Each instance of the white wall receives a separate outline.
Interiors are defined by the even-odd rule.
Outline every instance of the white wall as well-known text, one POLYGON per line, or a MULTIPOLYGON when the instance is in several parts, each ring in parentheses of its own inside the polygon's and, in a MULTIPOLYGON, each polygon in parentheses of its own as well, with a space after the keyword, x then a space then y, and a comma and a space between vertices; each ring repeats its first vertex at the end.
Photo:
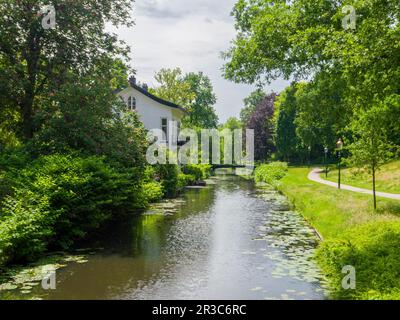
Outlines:
POLYGON ((170 121, 180 121, 183 116, 183 112, 179 110, 163 105, 146 96, 140 92, 129 86, 117 95, 121 96, 126 103, 130 95, 136 98, 136 110, 139 115, 140 119, 144 124, 145 128, 149 130, 154 129, 161 129, 161 119, 166 118, 170 121))

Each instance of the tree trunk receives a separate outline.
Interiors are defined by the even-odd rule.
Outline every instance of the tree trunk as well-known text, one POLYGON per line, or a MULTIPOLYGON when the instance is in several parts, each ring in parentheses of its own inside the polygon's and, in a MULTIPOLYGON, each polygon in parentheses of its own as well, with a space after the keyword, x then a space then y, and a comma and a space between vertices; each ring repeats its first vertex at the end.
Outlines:
POLYGON ((373 190, 374 206, 374 210, 378 209, 377 208, 376 191, 376 177, 375 170, 375 166, 374 164, 372 168, 373 182, 373 190))
POLYGON ((26 140, 30 140, 33 136, 33 123, 32 125, 33 119, 33 95, 27 94, 24 100, 21 108, 22 110, 22 117, 23 135, 25 139, 26 140))
POLYGON ((40 37, 37 33, 33 24, 31 24, 30 29, 28 36, 25 50, 23 55, 26 61, 27 67, 27 76, 26 83, 24 87, 24 96, 22 100, 21 107, 22 118, 23 124, 23 135, 26 141, 27 140, 31 139, 33 135, 33 108, 34 100, 36 92, 36 86, 39 60, 41 48, 40 45, 40 37))

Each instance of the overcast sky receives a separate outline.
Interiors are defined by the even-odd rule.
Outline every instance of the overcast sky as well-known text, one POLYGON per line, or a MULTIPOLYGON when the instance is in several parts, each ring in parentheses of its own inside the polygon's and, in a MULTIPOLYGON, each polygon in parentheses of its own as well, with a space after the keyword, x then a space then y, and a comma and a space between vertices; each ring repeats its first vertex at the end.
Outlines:
MULTIPOLYGON (((211 78, 218 100, 215 107, 221 123, 231 116, 238 116, 243 105, 242 101, 256 87, 240 84, 235 84, 224 79, 221 72, 223 61, 220 57, 220 53, 227 50, 235 36, 234 21, 230 14, 236 0, 137 0, 134 6, 133 14, 137 25, 130 29, 119 29, 117 32, 120 38, 126 41, 131 47, 132 66, 137 70, 137 80, 146 83, 150 86, 155 86, 154 76, 155 72, 162 68, 169 68, 180 67, 185 73, 202 71, 211 78)), ((283 81, 277 81, 264 89, 268 93, 272 91, 280 91, 288 84, 283 81)))

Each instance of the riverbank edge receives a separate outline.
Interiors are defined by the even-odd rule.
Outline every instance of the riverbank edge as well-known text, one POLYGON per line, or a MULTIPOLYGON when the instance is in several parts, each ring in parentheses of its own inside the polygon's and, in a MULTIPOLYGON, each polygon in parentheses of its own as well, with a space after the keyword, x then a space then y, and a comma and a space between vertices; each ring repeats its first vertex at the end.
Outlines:
MULTIPOLYGON (((91 255, 97 253, 104 248, 89 248, 82 249, 78 243, 75 247, 68 250, 62 251, 58 250, 54 251, 47 251, 39 258, 24 264, 12 264, 0 266, 0 292, 15 289, 16 284, 17 286, 24 287, 26 283, 28 284, 36 282, 40 282, 48 275, 45 273, 41 274, 42 270, 46 270, 50 269, 57 273, 57 270, 65 268, 70 263, 85 263, 87 262, 86 258, 91 255), (28 273, 32 275, 20 282, 20 274, 28 274, 28 273), (16 283, 14 279, 15 275, 18 279, 16 283)), ((143 214, 157 204, 162 204, 166 201, 172 201, 181 198, 186 192, 189 187, 205 187, 208 185, 207 181, 210 177, 203 177, 203 178, 187 182, 178 192, 174 197, 164 197, 158 200, 159 201, 150 202, 146 208, 141 209, 137 209, 127 214, 129 215, 138 216, 143 214)), ((82 240, 83 243, 96 236, 95 234, 110 227, 108 224, 94 231, 88 238, 82 240)), ((124 218, 123 216, 118 219, 124 218)))
MULTIPOLYGON (((301 215, 305 221, 308 225, 313 231, 318 238, 320 242, 324 241, 324 239, 322 235, 315 227, 300 210, 298 210, 293 202, 285 192, 280 189, 278 184, 267 184, 269 187, 288 199, 288 203, 291 209, 301 215)), ((252 181, 255 183, 256 187, 260 185, 258 183, 254 181, 254 177, 252 176, 239 176, 242 178, 248 181, 252 181)))
MULTIPOLYGON (((385 256, 385 252, 391 265, 393 261, 400 266, 400 261, 393 253, 399 246, 392 242, 400 241, 400 221, 397 217, 387 221, 379 216, 371 222, 361 221, 352 225, 342 219, 347 213, 333 203, 329 203, 332 199, 327 200, 331 207, 325 209, 329 214, 319 212, 313 208, 313 200, 309 201, 310 189, 318 197, 328 197, 325 192, 317 189, 326 187, 307 181, 308 168, 291 167, 283 179, 273 183, 273 187, 288 199, 291 205, 310 225, 320 237, 321 241, 317 250, 316 259, 322 271, 328 280, 333 299, 348 300, 383 300, 400 299, 400 290, 398 285, 393 286, 393 281, 386 284, 382 279, 386 274, 390 281, 394 276, 394 266, 389 267, 385 264, 379 265, 382 258, 379 254, 385 256), (362 274, 357 279, 357 283, 364 282, 362 289, 345 290, 342 285, 342 280, 347 275, 343 273, 343 266, 352 265, 352 261, 356 266, 357 274, 362 274), (385 242, 385 235, 394 233, 394 240, 385 242), (371 243, 380 244, 379 249, 371 247, 371 243), (303 192, 296 187, 308 188, 307 192, 303 192), (325 232, 319 229, 318 224, 323 225, 325 232), (301 181, 291 180, 293 176, 297 177, 301 181), (372 286, 369 290, 365 290, 368 285, 372 286), (305 171, 300 173, 293 170, 305 171), (317 215, 318 220, 314 221, 317 215), (367 253, 362 252, 364 249, 367 253), (381 277, 377 276, 378 272, 381 277)), ((366 195, 358 195, 356 200, 365 202, 366 195)))

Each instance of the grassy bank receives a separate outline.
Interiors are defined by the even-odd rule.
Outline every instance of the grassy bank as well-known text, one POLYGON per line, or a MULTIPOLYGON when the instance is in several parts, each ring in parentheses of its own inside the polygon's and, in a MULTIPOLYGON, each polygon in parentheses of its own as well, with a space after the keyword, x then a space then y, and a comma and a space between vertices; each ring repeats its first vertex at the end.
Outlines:
POLYGON ((290 168, 286 176, 277 184, 277 188, 284 193, 304 216, 318 231, 325 238, 318 251, 318 260, 323 270, 331 282, 334 298, 345 299, 400 299, 400 201, 380 199, 378 212, 374 212, 370 196, 332 188, 309 181, 307 177, 309 170, 305 168, 290 168), (355 290, 344 290, 341 284, 343 277, 342 268, 347 265, 355 266, 357 278, 357 285, 355 290))
MULTIPOLYGON (((389 163, 385 165, 377 172, 376 177, 376 187, 378 191, 386 192, 391 193, 396 193, 400 194, 400 159, 389 163)), ((368 189, 372 189, 372 179, 371 175, 367 172, 354 169, 342 169, 341 177, 342 183, 362 188, 368 189)), ((328 174, 328 180, 335 182, 337 182, 338 178, 338 171, 334 170, 328 174)))

